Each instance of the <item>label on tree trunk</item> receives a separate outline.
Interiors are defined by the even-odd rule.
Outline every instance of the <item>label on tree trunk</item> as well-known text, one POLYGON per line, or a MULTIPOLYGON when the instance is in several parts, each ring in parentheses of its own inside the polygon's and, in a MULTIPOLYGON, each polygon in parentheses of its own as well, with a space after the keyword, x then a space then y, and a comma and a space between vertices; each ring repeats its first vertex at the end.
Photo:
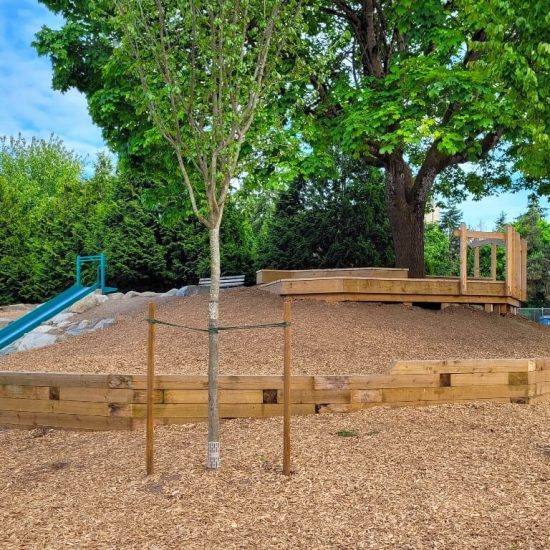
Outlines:
POLYGON ((209 315, 211 319, 218 319, 218 303, 216 302, 209 302, 209 315))
POLYGON ((207 468, 212 469, 218 469, 220 466, 220 442, 208 442, 207 463, 207 468))

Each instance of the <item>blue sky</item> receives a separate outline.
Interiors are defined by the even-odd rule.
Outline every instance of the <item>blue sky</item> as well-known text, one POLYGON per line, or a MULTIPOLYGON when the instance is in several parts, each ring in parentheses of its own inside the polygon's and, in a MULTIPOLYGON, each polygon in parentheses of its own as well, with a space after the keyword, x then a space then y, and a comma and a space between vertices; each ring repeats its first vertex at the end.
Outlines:
POLYGON ((52 133, 63 139, 67 147, 93 160, 98 152, 106 149, 101 136, 101 130, 93 124, 87 110, 85 98, 75 90, 62 94, 51 89, 51 80, 52 74, 50 61, 46 58, 40 58, 31 46, 35 34, 44 24, 54 28, 61 26, 61 21, 35 0, 0 0, 0 135, 16 136, 20 133, 26 137, 35 136, 47 139, 52 133))
MULTIPOLYGON (((67 146, 92 161, 98 152, 106 149, 100 129, 93 124, 87 110, 85 98, 75 90, 62 94, 51 89, 51 66, 48 58, 39 58, 31 44, 35 34, 44 24, 54 28, 61 26, 61 20, 52 14, 36 0, 0 0, 0 136, 15 136, 19 134, 47 138, 53 133, 64 141, 67 146)), ((471 226, 490 230, 500 212, 505 211, 509 219, 513 219, 526 210, 528 192, 513 194, 504 194, 479 201, 467 201, 461 204, 465 222, 471 226)), ((542 204, 548 207, 548 200, 543 200, 542 204)))

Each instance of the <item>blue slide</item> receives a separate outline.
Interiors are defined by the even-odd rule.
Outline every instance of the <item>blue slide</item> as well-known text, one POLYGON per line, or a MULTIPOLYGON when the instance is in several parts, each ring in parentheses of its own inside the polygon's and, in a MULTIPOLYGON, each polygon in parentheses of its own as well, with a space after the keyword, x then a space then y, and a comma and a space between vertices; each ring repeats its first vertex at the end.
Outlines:
POLYGON ((4 348, 28 332, 45 322, 83 298, 99 289, 105 294, 116 291, 117 289, 105 286, 105 258, 103 254, 95 256, 77 256, 77 282, 65 291, 39 306, 8 325, 0 331, 0 349, 4 348), (86 262, 98 262, 96 283, 90 286, 81 286, 81 264, 86 262))

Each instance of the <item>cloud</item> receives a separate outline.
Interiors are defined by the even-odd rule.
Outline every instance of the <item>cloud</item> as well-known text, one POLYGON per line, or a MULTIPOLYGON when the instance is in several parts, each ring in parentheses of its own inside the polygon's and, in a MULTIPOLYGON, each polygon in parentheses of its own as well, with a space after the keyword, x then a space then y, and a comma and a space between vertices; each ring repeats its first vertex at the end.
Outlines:
POLYGON ((2 0, 0 11, 0 135, 16 136, 20 133, 26 137, 34 136, 47 139, 52 133, 64 141, 67 147, 74 149, 79 154, 94 158, 98 152, 106 149, 100 129, 94 125, 88 113, 85 97, 74 89, 64 94, 51 89, 52 71, 50 61, 46 58, 40 58, 30 44, 34 39, 34 35, 44 25, 56 28, 62 25, 62 19, 49 11, 35 0, 2 0))

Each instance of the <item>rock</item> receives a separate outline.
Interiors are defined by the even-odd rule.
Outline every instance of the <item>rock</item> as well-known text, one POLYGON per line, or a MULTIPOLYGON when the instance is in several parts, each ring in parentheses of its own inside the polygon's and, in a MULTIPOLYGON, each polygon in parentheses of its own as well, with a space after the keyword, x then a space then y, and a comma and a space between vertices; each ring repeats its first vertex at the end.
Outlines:
POLYGON ((67 322, 70 318, 74 316, 74 313, 67 312, 63 312, 56 315, 49 320, 48 324, 60 325, 62 323, 67 322))
MULTIPOLYGON (((177 296, 177 294, 179 291, 178 289, 174 288, 162 294, 159 296, 164 297, 168 297, 177 296)), ((184 286, 183 288, 185 288, 184 286)))
POLYGON ((174 294, 178 297, 184 297, 189 295, 188 287, 186 286, 184 286, 177 290, 176 294, 174 294))
POLYGON ((111 318, 107 318, 99 321, 93 328, 94 332, 96 330, 100 330, 108 327, 114 324, 115 323, 115 319, 111 318))
POLYGON ((139 292, 135 291, 128 291, 124 296, 125 299, 128 299, 141 296, 141 295, 139 292))
POLYGON ((71 306, 68 311, 72 313, 82 313, 102 303, 108 302, 108 297, 100 294, 92 294, 80 300, 71 306))
POLYGON ((119 300, 125 297, 124 293, 120 292, 116 292, 114 293, 108 294, 107 296, 109 300, 119 300))
POLYGON ((187 296, 192 296, 209 294, 210 290, 210 286, 188 285, 187 288, 187 296))
POLYGON ((36 327, 31 331, 33 334, 47 333, 54 329, 54 327, 49 325, 40 325, 36 327))
POLYGON ((142 298, 143 297, 155 297, 159 296, 159 293, 154 292, 150 291, 145 291, 141 293, 142 298))
POLYGON ((18 345, 16 347, 17 351, 22 351, 39 348, 47 346, 54 344, 57 340, 57 336, 52 335, 50 334, 29 332, 15 343, 18 345))
POLYGON ((17 346, 14 344, 12 344, 0 350, 0 357, 11 353, 17 351, 17 346))
POLYGON ((88 320, 83 320, 77 325, 73 325, 68 328, 64 333, 71 336, 78 336, 92 329, 91 322, 88 320))
POLYGON ((72 324, 71 321, 64 321, 55 325, 55 328, 60 329, 66 328, 72 324))

